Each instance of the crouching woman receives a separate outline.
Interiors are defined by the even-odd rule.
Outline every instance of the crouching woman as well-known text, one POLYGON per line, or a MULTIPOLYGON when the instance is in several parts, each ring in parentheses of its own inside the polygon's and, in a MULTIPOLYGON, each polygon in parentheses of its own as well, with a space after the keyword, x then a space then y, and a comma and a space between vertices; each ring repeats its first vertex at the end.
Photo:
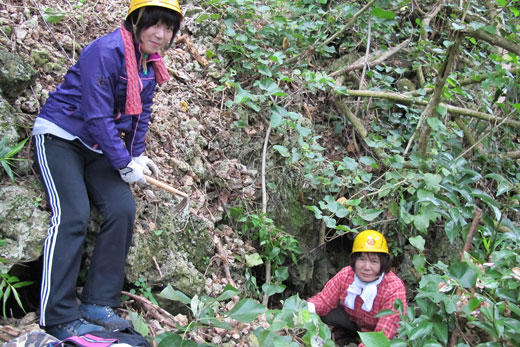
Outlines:
POLYGON ((309 311, 317 313, 325 323, 331 326, 335 332, 339 330, 370 332, 382 331, 389 339, 393 338, 399 325, 400 319, 398 313, 381 317, 375 317, 382 310, 392 310, 395 299, 401 300, 406 310, 406 293, 403 281, 391 271, 391 260, 386 240, 382 234, 373 230, 365 230, 357 235, 354 241, 351 257, 351 264, 338 272, 333 278, 328 281, 322 291, 308 300, 309 311))

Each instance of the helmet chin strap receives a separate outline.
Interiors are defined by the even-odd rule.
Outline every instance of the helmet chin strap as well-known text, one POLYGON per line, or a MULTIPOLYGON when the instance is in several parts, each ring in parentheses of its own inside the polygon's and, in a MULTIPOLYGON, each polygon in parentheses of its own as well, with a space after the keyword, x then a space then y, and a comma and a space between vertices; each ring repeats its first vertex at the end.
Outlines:
POLYGON ((134 23, 132 19, 132 28, 134 36, 138 42, 139 40, 139 38, 137 36, 137 26, 141 18, 144 11, 144 7, 143 7, 139 9, 138 18, 137 16, 137 21, 134 23))

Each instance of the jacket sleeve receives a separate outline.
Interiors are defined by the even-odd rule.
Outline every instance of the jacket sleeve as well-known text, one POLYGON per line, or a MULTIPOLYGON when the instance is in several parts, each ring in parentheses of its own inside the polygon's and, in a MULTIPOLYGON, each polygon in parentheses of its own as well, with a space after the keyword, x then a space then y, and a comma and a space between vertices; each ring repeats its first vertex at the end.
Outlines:
POLYGON ((331 310, 337 307, 340 301, 341 295, 345 292, 347 287, 348 275, 350 267, 346 267, 339 272, 331 279, 327 282, 322 290, 315 296, 307 300, 315 305, 316 309, 316 313, 320 316, 324 316, 328 314, 331 310))
POLYGON ((114 115, 114 103, 115 91, 124 59, 121 52, 116 48, 110 50, 110 46, 98 39, 82 52, 79 60, 82 94, 81 110, 85 123, 86 128, 111 163, 114 168, 118 169, 124 167, 130 162, 131 158, 120 136, 115 124, 114 115))
MULTIPOLYGON (((405 311, 406 309, 406 292, 404 284, 400 279, 396 277, 394 281, 390 284, 386 291, 387 298, 382 306, 381 310, 391 310, 395 311, 393 308, 394 302, 396 299, 400 299, 404 306, 405 311)), ((375 332, 384 330, 384 333, 387 338, 392 339, 394 336, 399 326, 400 320, 401 320, 399 314, 396 312, 395 314, 389 315, 384 316, 379 318, 375 328, 375 332)))

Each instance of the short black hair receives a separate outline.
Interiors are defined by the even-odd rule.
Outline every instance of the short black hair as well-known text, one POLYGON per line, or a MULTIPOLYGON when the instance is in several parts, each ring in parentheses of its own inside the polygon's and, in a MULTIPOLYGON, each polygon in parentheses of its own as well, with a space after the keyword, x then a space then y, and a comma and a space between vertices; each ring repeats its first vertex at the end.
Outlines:
POLYGON ((172 38, 165 48, 166 49, 170 48, 176 35, 180 28, 180 24, 182 19, 181 15, 176 11, 166 8, 158 6, 146 6, 132 12, 126 19, 124 23, 126 29, 134 34, 134 39, 138 42, 142 30, 150 27, 160 22, 166 25, 167 27, 172 29, 173 33, 172 38), (133 27, 136 23, 135 33, 133 27))
POLYGON ((392 262, 392 260, 390 254, 386 253, 378 252, 354 252, 356 253, 351 253, 350 258, 350 264, 353 269, 355 269, 355 263, 358 258, 364 253, 369 253, 376 254, 379 258, 381 267, 378 275, 380 275, 384 272, 386 274, 391 270, 392 262))

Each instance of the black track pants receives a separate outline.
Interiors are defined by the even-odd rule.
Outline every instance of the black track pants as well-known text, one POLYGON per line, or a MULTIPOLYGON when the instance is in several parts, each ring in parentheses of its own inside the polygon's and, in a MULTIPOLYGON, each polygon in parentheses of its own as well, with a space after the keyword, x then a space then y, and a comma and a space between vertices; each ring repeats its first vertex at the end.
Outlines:
POLYGON ((36 135, 34 138, 36 159, 52 213, 51 220, 43 250, 43 270, 40 303, 40 326, 49 326, 71 321, 80 317, 75 291, 83 253, 91 203, 98 209, 103 217, 103 222, 97 236, 94 250, 81 298, 82 302, 116 307, 120 305, 120 298, 124 280, 124 267, 132 236, 135 214, 135 203, 128 184, 121 179, 119 173, 110 164, 104 155, 91 151, 78 141, 67 141, 51 135, 36 135))

